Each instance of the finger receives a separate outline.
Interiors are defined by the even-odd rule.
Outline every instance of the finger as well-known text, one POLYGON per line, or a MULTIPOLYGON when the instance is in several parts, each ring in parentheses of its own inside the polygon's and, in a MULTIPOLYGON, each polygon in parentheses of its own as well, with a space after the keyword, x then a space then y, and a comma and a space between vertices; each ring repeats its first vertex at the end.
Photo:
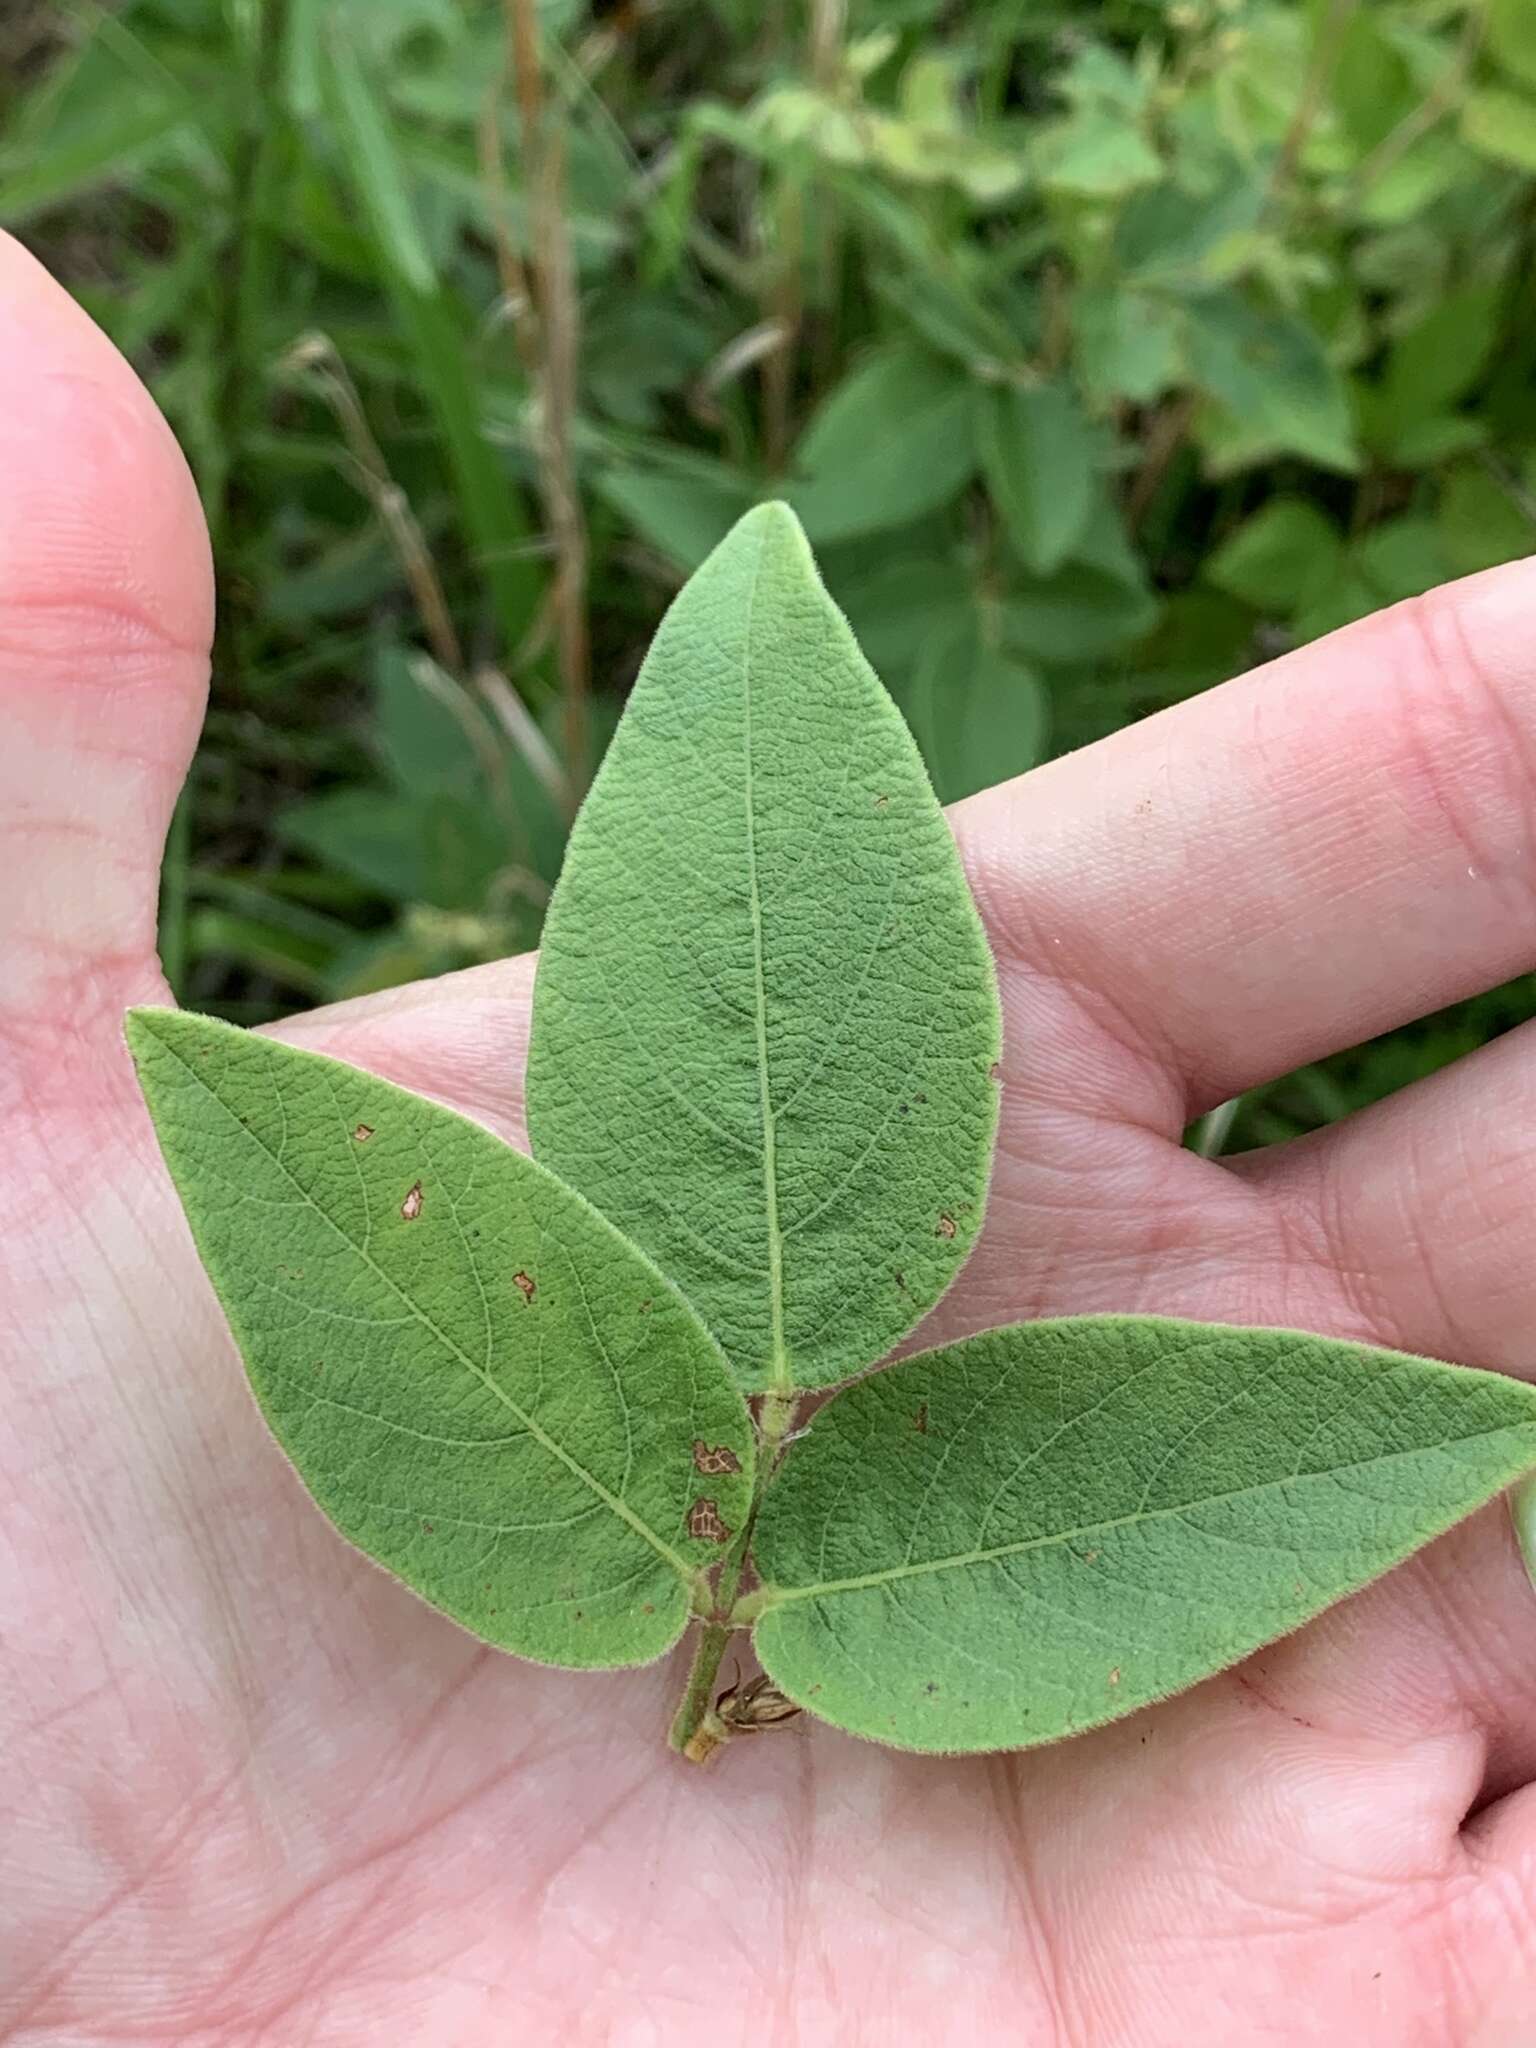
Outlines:
POLYGON ((0 824, 6 882, 0 893, 0 951, 7 965, 2 1001, 13 1025, 43 1020, 36 1050, 45 1062, 56 1058, 60 1027, 114 1036, 123 1001, 154 991, 154 935, 159 862, 170 813, 191 756, 203 710, 212 580, 195 489, 175 442, 141 385, 110 343, 18 243, 0 233, 0 709, 0 824))
POLYGON ((1503 1500, 1494 1502, 1390 1575, 1328 1612, 1304 1631, 1271 1646, 1243 1664, 1235 1681, 1264 1707, 1328 1734, 1357 1734, 1393 1747, 1440 1741, 1465 1744, 1461 1776, 1434 1789, 1444 1795, 1443 1817, 1452 1832, 1472 1813, 1536 1776, 1536 1601, 1503 1500))
POLYGON ((1527 1024, 1430 1076, 1321 1132, 1226 1163, 1281 1216, 1291 1243, 1310 1247, 1318 1267, 1336 1273, 1353 1318, 1379 1340, 1423 1353, 1504 1369, 1536 1379, 1536 1268, 1530 1257, 1531 1218, 1536 1204, 1536 1025, 1527 1024))
MULTIPOLYGON (((1529 1222, 1536 1190, 1536 1026, 1527 1026, 1327 1130, 1228 1162, 1231 1173, 1264 1201, 1283 1237, 1312 1269, 1336 1276, 1341 1298, 1335 1316, 1360 1333, 1402 1349, 1536 1378, 1536 1275, 1529 1258, 1529 1222)), ((1353 1695, 1362 1714, 1393 1727, 1442 1710, 1467 1716, 1489 1745, 1480 1801, 1536 1777, 1536 1599, 1502 1505, 1497 1505, 1290 1648, 1273 1653, 1295 1676, 1340 1704, 1353 1695)))
POLYGON ((1528 627, 1536 591, 1536 561, 1489 571, 1379 615, 962 806, 956 818, 989 921, 1012 958, 1069 984, 1105 1012, 1111 1028, 1182 1077, 1187 1112, 1202 1108, 1303 1063, 1498 983, 1536 959, 1536 651, 1528 627))
POLYGON ((1469 1986, 1479 1986, 1465 2032, 1458 2036, 1474 2048, 1529 2048, 1535 2032, 1531 2016, 1536 2010, 1536 1785, 1526 1785, 1483 1810, 1467 1830, 1464 1839, 1469 1868, 1477 1882, 1464 1886, 1453 1903, 1449 1935, 1465 1965, 1462 1975, 1469 1986))
POLYGON ((526 1150, 523 1082, 535 957, 530 954, 370 994, 286 1020, 270 1029, 273 1036, 350 1062, 462 1112, 526 1150))

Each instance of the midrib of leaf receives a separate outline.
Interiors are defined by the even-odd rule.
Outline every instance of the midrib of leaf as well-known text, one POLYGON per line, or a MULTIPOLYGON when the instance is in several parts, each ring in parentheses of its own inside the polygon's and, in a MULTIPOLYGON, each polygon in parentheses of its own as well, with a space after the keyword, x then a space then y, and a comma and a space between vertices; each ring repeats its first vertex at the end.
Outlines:
MULTIPOLYGON (((240 1121, 177 1047, 159 1040, 218 1108, 264 1151, 309 1209, 340 1238, 402 1303, 410 1314, 497 1399, 534 1439, 594 1493, 621 1520, 645 1540, 686 1582, 695 1576, 687 1562, 639 1516, 541 1427, 519 1403, 408 1295, 400 1284, 377 1264, 368 1248, 355 1240, 301 1185, 279 1154, 255 1130, 240 1121)), ((596 1341, 606 1357, 606 1347, 583 1297, 583 1307, 596 1341)))
POLYGON ((747 598, 742 682, 743 694, 744 785, 749 909, 753 945, 754 1009, 762 1137, 764 1191, 769 1280, 771 1349, 768 1364, 769 1385, 780 1392, 793 1385, 784 1341, 783 1240, 778 1211, 775 1121, 768 1058, 766 988, 761 897, 757 865, 753 768, 752 680, 754 618, 765 544, 760 537, 747 598))
POLYGON ((907 1562, 866 1574, 797 1587, 766 1586, 760 1612, 767 1613, 777 1606, 832 1593, 869 1589, 895 1582, 988 1563, 1148 1523, 1182 1517, 1203 1508, 1238 1499, 1249 1499, 1305 1479, 1331 1478, 1362 1470, 1375 1470, 1398 1461, 1421 1458, 1428 1452, 1497 1438, 1530 1426, 1512 1424, 1364 1459, 1313 1473, 1295 1473, 1152 1510, 1142 1510, 1019 1541, 923 1561, 907 1562))

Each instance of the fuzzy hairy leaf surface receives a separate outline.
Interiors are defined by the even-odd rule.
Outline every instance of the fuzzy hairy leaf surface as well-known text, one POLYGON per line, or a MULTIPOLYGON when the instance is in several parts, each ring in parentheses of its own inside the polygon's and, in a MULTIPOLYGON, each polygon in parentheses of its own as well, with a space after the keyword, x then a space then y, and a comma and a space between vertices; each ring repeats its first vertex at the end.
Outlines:
POLYGON ((1045 1743, 1114 1718, 1222 1669, 1383 1572, 1536 1464, 1536 1389, 1507 1378, 1300 1333, 1107 1316, 1015 1325, 909 1360, 858 1384, 826 1406, 766 1497, 754 1550, 766 1591, 755 1644, 774 1683, 809 1710, 857 1734, 928 1752, 980 1750, 1045 1743))
POLYGON ((692 1582, 747 1513, 753 1454, 751 1423, 715 1344, 662 1276, 581 1198, 477 1124, 353 1068, 196 1015, 138 1009, 126 1029, 162 1150, 267 1420, 319 1504, 349 1540, 483 1640, 535 1660, 577 1668, 635 1664, 661 1655, 686 1625, 692 1582), (701 1477, 695 1446, 716 1454, 701 1477))
POLYGON ((782 505, 750 512, 694 576, 666 617, 578 822, 546 925, 535 992, 527 1103, 534 1152, 645 1247, 713 1329, 745 1387, 828 1384, 880 1356, 938 1297, 959 1267, 980 1223, 995 1127, 999 1015, 991 957, 949 833, 910 735, 820 582, 799 524, 782 505))

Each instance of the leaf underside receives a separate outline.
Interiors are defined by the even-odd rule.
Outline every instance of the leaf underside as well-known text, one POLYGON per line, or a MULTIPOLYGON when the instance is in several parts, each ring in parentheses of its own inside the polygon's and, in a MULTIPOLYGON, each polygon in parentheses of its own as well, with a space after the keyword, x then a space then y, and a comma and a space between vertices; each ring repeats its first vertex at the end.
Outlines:
POLYGON ((477 1124, 351 1067, 193 1014, 132 1011, 126 1030, 163 1153, 267 1420, 313 1495, 343 1535, 480 1638, 534 1660, 576 1668, 643 1663, 665 1652, 687 1623, 692 1579, 720 1557, 721 1529, 738 1530, 749 1506, 753 1449, 750 1420, 714 1342, 663 1276, 579 1197, 477 1124), (709 1476, 699 1472, 696 1446, 711 1454, 709 1476))
POLYGON ((535 1154, 632 1235, 677 1283, 722 1344, 743 1387, 827 1385, 879 1357, 934 1302, 958 1270, 980 1224, 995 1127, 999 1015, 991 957, 950 836, 909 733, 820 583, 799 525, 783 506, 765 505, 745 517, 696 574, 665 619, 573 836, 545 929, 535 995, 527 1106, 535 1154))
POLYGON ((1108 1317, 1021 1324, 911 1359, 852 1387, 829 1404, 787 1462, 762 1508, 754 1551, 768 1603, 754 1637, 766 1671, 791 1698, 852 1733, 927 1752, 1009 1748, 1050 1741, 1109 1720, 1224 1668, 1386 1570, 1536 1464, 1536 1390, 1507 1378, 1291 1332, 1108 1317))

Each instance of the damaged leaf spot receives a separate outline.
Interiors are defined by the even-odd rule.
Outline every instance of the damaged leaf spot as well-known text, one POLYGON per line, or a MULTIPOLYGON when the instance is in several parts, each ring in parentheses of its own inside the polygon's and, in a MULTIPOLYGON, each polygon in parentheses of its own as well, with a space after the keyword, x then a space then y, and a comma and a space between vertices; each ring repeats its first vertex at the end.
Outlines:
POLYGON ((928 1434, 928 1404, 925 1400, 919 1406, 914 1415, 913 1422, 914 1429, 919 1433, 924 1435, 928 1434))
POLYGON ((732 1532, 720 1516, 717 1502, 711 1497, 700 1497, 693 1504, 689 1512, 687 1525, 689 1536, 696 1540, 723 1544, 728 1541, 732 1532))
POLYGON ((532 1277, 524 1270, 520 1269, 513 1276, 514 1284, 523 1295, 525 1302, 531 1305, 536 1291, 536 1284, 532 1277))
POLYGON ((741 1469, 740 1461, 735 1452, 727 1445, 708 1446, 702 1439, 695 1439, 692 1446, 692 1457, 695 1470, 703 1475, 721 1475, 738 1473, 741 1469))
POLYGON ((1120 1668, 1117 1666, 1110 1671, 1108 1678, 1108 1683, 1111 1688, 1117 1687, 1120 1683, 1121 1673, 1120 1668))
POLYGON ((408 1222, 416 1220, 422 1211, 423 1203, 422 1183, 418 1180, 412 1186, 402 1202, 400 1213, 403 1219, 408 1222))
POLYGON ((955 1237, 957 1227, 954 1217, 947 1212, 943 1212, 939 1217, 935 1232, 936 1236, 944 1240, 951 1240, 955 1237))
POLYGON ((352 1134, 354 1141, 361 1143, 367 1142, 374 1134, 374 1127, 360 1121, 355 1127, 352 1134))

